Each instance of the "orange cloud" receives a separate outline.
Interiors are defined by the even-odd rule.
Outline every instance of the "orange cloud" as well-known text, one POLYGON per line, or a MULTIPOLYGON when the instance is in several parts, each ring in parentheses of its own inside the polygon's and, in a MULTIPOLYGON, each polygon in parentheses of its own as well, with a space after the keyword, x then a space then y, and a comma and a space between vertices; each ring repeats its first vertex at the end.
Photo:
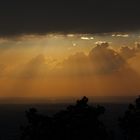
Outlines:
MULTIPOLYGON (((58 46, 53 47, 54 44, 50 46, 50 48, 41 47, 41 49, 37 46, 27 48, 16 46, 9 48, 5 49, 1 49, 0 56, 0 96, 20 96, 43 97, 74 96, 88 95, 90 96, 125 95, 130 95, 137 94, 140 86, 139 82, 140 80, 140 67, 139 63, 140 59, 140 53, 139 44, 134 47, 121 47, 120 50, 115 49, 109 46, 109 43, 104 41, 105 42, 98 42, 95 47, 93 46, 91 50, 74 46, 72 47, 76 47, 75 53, 70 53, 62 54, 68 58, 62 57, 59 53, 60 58, 58 57, 54 58, 51 54, 52 54, 53 50, 57 53, 58 46), (51 50, 48 54, 49 48, 51 50)), ((59 51, 60 54, 62 49, 64 53, 69 46, 67 43, 59 51)), ((51 40, 49 43, 57 40, 61 41, 60 37, 53 39, 50 36, 51 40)), ((27 42, 31 45, 30 41, 34 39, 34 36, 31 36, 27 42)), ((72 44, 72 39, 76 36, 70 35, 70 44, 72 44)), ((25 41, 26 39, 25 37, 20 41, 25 41)), ((63 39, 66 36, 62 36, 63 39)), ((46 38, 43 38, 44 42, 46 38)), ((80 42, 76 42, 74 39, 74 42, 78 43, 80 42)), ((56 45, 59 42, 55 42, 56 45)), ((41 40, 41 37, 38 38, 41 40)), ((95 45, 95 42, 92 43, 95 45)))

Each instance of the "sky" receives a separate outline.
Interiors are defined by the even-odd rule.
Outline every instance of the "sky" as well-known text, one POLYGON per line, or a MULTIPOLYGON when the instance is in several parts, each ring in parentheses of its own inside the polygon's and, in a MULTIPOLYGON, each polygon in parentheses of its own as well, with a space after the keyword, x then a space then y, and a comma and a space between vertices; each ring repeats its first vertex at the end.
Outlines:
POLYGON ((22 1, 16 0, 2 0, 0 3, 0 97, 63 97, 84 96, 131 96, 139 94, 140 86, 139 79, 140 81, 140 15, 139 17, 140 11, 138 2, 133 0, 128 1, 124 0, 88 0, 84 1, 62 0, 53 0, 49 1, 37 0, 26 0, 22 1))
POLYGON ((35 35, 24 35, 4 38, 0 37, 0 97, 35 97, 33 98, 42 97, 48 97, 52 98, 61 97, 77 97, 86 95, 87 96, 133 96, 138 95, 140 88, 140 67, 139 63, 140 59, 140 33, 107 33, 105 34, 57 34, 35 35))

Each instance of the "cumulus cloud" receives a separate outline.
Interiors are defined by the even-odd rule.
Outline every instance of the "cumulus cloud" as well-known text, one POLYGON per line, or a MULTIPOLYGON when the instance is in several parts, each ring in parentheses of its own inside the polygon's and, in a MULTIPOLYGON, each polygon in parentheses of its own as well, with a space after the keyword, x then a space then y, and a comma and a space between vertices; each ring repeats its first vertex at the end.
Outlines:
POLYGON ((140 50, 140 42, 135 42, 135 48, 138 50, 140 50))
POLYGON ((109 48, 109 45, 106 41, 105 43, 97 44, 98 45, 89 52, 89 57, 92 62, 92 63, 96 70, 96 72, 101 73, 110 73, 116 71, 117 71, 125 64, 125 60, 115 51, 114 50, 109 48))
POLYGON ((69 56, 67 59, 65 59, 61 65, 62 65, 62 67, 61 71, 62 71, 66 72, 64 73, 75 74, 79 75, 87 73, 88 68, 89 69, 90 64, 87 54, 86 56, 84 52, 78 52, 74 54, 69 56))
POLYGON ((138 50, 139 49, 133 48, 132 48, 125 46, 126 47, 121 47, 120 51, 120 55, 125 59, 128 59, 135 56, 138 50))
POLYGON ((127 64, 125 60, 121 56, 119 53, 109 47, 109 43, 105 42, 101 42, 97 44, 96 47, 91 50, 88 55, 86 55, 82 52, 77 53, 68 57, 63 63, 63 68, 66 69, 67 67, 67 71, 68 71, 71 73, 86 74, 108 74, 119 71, 119 70, 127 64))
POLYGON ((37 96, 50 96, 54 95, 55 97, 60 95, 67 96, 76 95, 80 95, 84 94, 92 96, 93 95, 117 95, 123 93, 130 94, 132 95, 135 91, 139 89, 140 85, 139 80, 140 82, 140 44, 138 38, 134 39, 126 38, 119 38, 119 36, 116 40, 109 34, 102 36, 98 36, 82 34, 78 34, 60 35, 51 34, 43 36, 25 35, 18 38, 11 39, 7 41, 2 39, 0 41, 0 90, 1 94, 5 96, 6 94, 18 96, 19 94, 22 96, 28 95, 37 96), (119 46, 125 44, 125 41, 127 46, 121 47, 119 50, 119 46), (135 42, 135 46, 133 48, 131 44, 135 42), (85 40, 81 40, 81 37, 88 37, 83 39, 85 40), (92 37, 95 37, 93 41, 92 37))
POLYGON ((106 75, 116 73, 118 73, 122 71, 133 71, 129 65, 129 60, 136 57, 137 54, 140 53, 140 47, 139 43, 134 47, 133 48, 125 46, 120 48, 120 50, 114 50, 111 46, 110 48, 110 43, 103 41, 99 41, 96 43, 96 47, 92 48, 91 51, 90 50, 88 54, 86 54, 83 52, 79 52, 72 55, 71 55, 60 64, 61 66, 61 73, 79 75, 106 75))
MULTIPOLYGON (((49 60, 47 57, 47 60, 43 54, 40 54, 33 57, 28 58, 28 62, 27 60, 26 63, 19 65, 16 66, 11 70, 9 75, 12 75, 12 77, 33 78, 38 77, 42 77, 46 78, 51 75, 63 75, 61 74, 70 75, 94 75, 99 74, 97 75, 110 74, 120 71, 128 66, 127 60, 131 58, 136 56, 136 55, 139 51, 140 46, 138 42, 136 46, 136 47, 131 48, 126 46, 120 48, 120 51, 117 51, 110 47, 110 43, 103 41, 96 41, 96 46, 89 51, 86 55, 85 52, 78 52, 72 55, 69 55, 68 58, 61 62, 60 62, 56 59, 49 60)), ((3 65, 0 65, 0 72, 2 73, 6 73, 4 69, 5 69, 3 65)))

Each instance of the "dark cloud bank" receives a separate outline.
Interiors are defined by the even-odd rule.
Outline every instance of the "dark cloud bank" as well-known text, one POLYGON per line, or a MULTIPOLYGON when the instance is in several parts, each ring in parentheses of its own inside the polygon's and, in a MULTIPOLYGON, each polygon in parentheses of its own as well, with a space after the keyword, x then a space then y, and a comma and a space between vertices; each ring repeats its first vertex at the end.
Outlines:
POLYGON ((22 1, 16 0, 8 1, 10 0, 2 0, 0 3, 0 36, 7 36, 23 34, 45 34, 51 32, 62 32, 67 33, 71 32, 82 33, 94 33, 115 32, 132 31, 140 29, 140 15, 139 17, 140 12, 139 3, 135 1, 109 0, 89 0, 83 1, 77 0, 54 0, 48 1, 38 0, 34 1, 30 0, 26 0, 22 1))

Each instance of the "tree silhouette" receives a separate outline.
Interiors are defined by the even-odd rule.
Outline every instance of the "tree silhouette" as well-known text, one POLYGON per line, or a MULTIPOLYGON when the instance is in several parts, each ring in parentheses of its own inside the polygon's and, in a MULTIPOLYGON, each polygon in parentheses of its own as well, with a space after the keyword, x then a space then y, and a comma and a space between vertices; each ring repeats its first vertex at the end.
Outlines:
POLYGON ((119 124, 122 129, 124 133, 125 137, 126 140, 140 140, 140 96, 135 100, 135 104, 129 104, 128 109, 125 113, 123 117, 119 119, 119 124))
POLYGON ((105 110, 104 107, 100 106, 93 107, 88 104, 88 99, 87 97, 83 97, 82 99, 77 101, 75 105, 71 105, 69 106, 64 110, 58 112, 51 117, 44 115, 39 114, 36 109, 32 108, 28 111, 26 111, 26 115, 28 120, 28 125, 22 128, 21 140, 52 140, 56 139, 61 140, 71 140, 82 139, 89 140, 87 139, 94 140, 98 140, 109 139, 109 137, 104 125, 99 119, 99 117, 103 114, 105 110))

